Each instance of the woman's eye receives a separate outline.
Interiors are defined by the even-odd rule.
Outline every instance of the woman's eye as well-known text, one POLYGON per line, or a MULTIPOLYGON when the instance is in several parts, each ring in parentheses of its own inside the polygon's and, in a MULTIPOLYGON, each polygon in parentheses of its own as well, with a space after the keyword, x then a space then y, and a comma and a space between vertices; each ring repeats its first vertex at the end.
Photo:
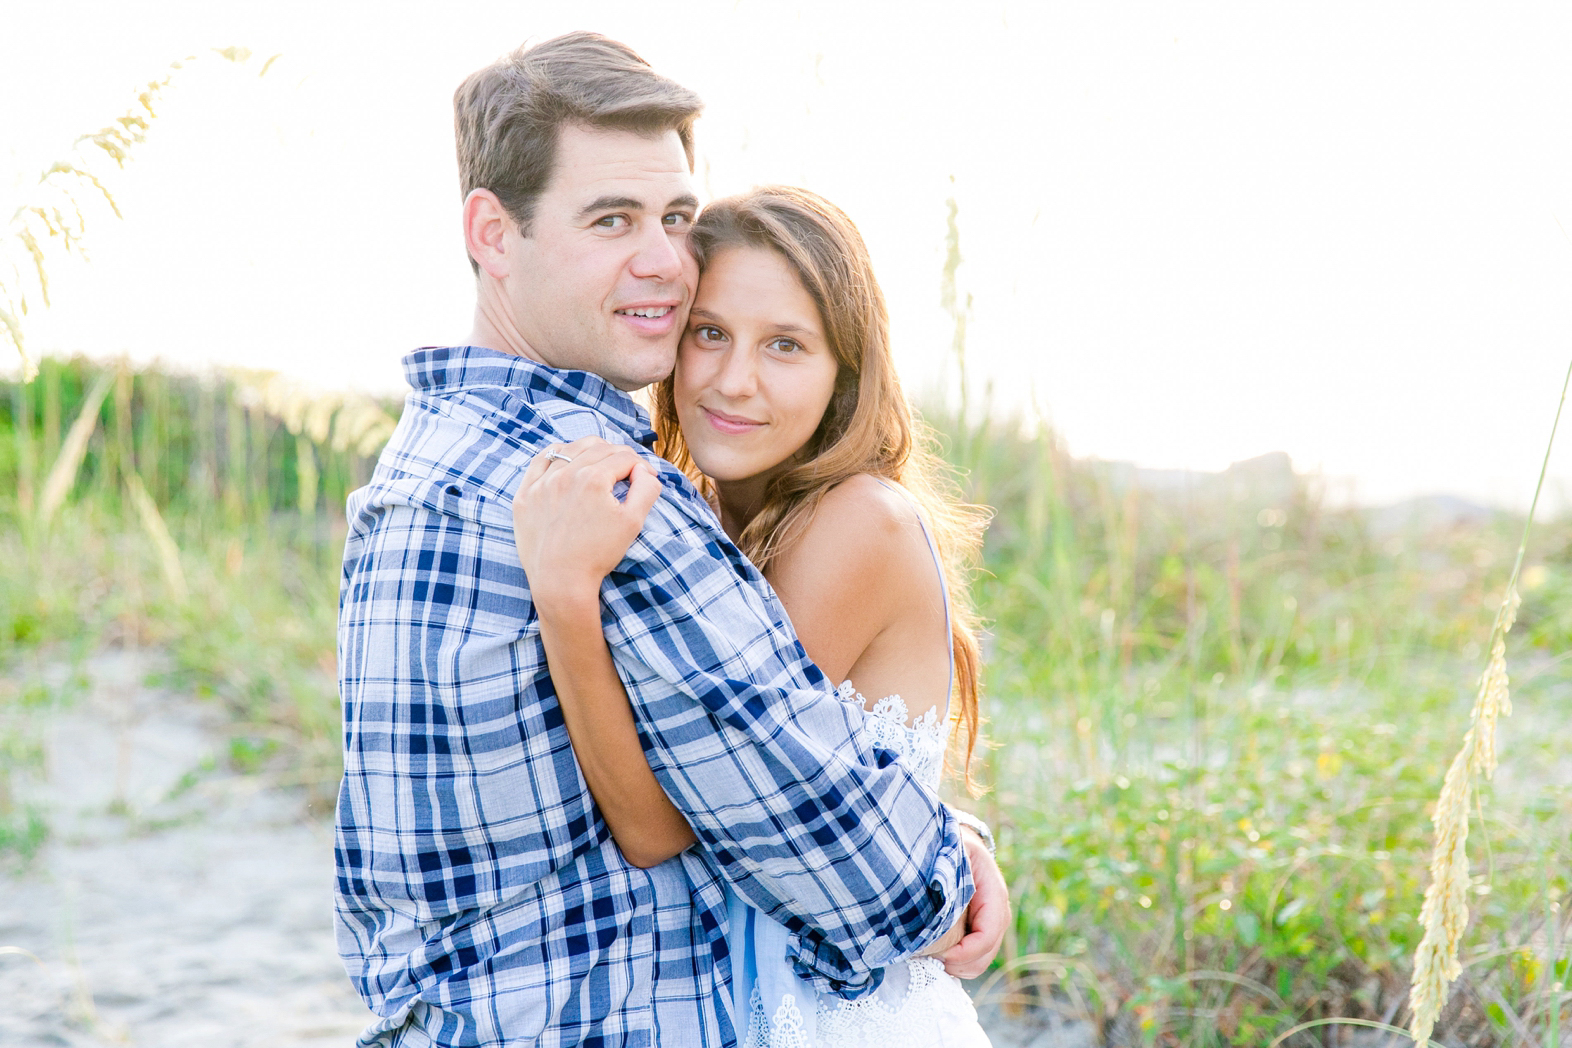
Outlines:
POLYGON ((779 352, 788 354, 801 351, 802 347, 800 344, 791 339, 785 337, 774 339, 769 346, 779 352))
POLYGON ((702 341, 715 342, 723 341, 725 337, 724 333, 714 326, 708 325, 699 325, 694 330, 695 336, 702 341))

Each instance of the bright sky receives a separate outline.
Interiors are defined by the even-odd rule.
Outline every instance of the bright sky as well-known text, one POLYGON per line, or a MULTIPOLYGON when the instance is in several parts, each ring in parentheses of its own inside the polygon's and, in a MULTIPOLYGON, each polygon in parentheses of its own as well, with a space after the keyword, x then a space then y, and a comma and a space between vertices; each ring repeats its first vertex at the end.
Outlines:
MULTIPOLYGON (((842 205, 866 233, 893 309, 902 373, 915 391, 953 384, 949 320, 939 307, 947 196, 958 200, 973 386, 990 386, 996 407, 1047 414, 1077 454, 1207 470, 1274 449, 1353 484, 1371 502, 1436 490, 1521 505, 1530 492, 1572 345, 1572 247, 1556 220, 1572 228, 1572 8, 1553 5, 1297 5, 804 2, 330 4, 12 0, 0 47, 0 213, 8 214, 44 167, 129 105, 135 88, 180 55, 238 43, 258 54, 246 67, 199 62, 177 81, 141 154, 112 180, 127 219, 99 218, 90 230, 91 266, 58 266, 53 311, 33 318, 33 348, 279 369, 324 387, 400 388, 398 357, 417 345, 462 340, 469 328, 472 285, 459 234, 449 99, 461 77, 524 40, 587 27, 621 38, 709 102, 700 131, 700 188, 717 195, 772 181, 805 184, 842 205), (259 80, 261 58, 283 54, 259 80)), ((1572 451, 1551 472, 1572 495, 1572 451)))

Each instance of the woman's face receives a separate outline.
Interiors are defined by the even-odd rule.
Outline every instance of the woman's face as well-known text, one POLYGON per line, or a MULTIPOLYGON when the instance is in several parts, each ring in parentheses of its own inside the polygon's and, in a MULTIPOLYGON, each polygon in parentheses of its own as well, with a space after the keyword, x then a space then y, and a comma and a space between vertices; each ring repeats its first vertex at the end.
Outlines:
POLYGON ((697 468, 720 484, 759 478, 790 462, 814 434, 834 392, 839 365, 825 337, 817 306, 784 258, 771 249, 733 246, 716 253, 703 273, 680 348, 674 378, 675 405, 683 437, 697 468))

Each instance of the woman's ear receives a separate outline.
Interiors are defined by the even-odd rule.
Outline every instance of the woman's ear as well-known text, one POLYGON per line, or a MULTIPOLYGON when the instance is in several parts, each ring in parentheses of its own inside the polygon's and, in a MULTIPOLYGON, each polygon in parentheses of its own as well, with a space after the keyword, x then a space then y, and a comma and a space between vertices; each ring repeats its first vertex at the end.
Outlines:
POLYGON ((497 281, 509 276, 508 233, 516 230, 516 224, 491 189, 476 188, 469 193, 463 204, 463 224, 466 248, 470 256, 483 272, 497 281))

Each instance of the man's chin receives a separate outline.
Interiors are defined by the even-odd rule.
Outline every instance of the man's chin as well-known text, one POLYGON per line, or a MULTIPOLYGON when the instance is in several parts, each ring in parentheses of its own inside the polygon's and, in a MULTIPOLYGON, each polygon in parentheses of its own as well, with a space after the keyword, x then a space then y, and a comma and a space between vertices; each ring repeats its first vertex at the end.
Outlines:
POLYGON ((675 364, 676 350, 674 345, 670 352, 649 352, 647 348, 642 352, 632 351, 614 361, 608 361, 605 369, 600 371, 601 376, 618 389, 627 392, 633 392, 663 380, 671 374, 675 364))

